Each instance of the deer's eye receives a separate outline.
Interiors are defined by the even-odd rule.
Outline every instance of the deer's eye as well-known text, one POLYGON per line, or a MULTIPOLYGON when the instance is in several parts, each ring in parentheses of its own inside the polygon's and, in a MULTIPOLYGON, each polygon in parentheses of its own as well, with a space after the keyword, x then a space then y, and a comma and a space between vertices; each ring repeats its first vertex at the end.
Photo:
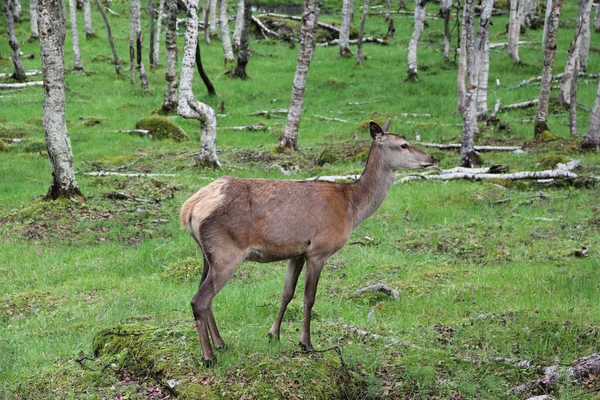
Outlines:
POLYGON ((403 149, 407 149, 408 147, 408 145, 406 144, 402 144, 400 147, 403 149))

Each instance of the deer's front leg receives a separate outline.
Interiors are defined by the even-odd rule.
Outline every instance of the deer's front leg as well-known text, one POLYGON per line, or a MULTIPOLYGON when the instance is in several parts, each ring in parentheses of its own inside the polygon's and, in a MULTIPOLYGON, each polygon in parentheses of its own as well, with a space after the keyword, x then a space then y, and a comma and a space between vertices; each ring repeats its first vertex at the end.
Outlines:
POLYGON ((314 351, 313 347, 311 343, 310 332, 311 312, 315 301, 315 297, 319 278, 325 262, 325 260, 310 260, 309 258, 307 266, 305 277, 304 306, 302 328, 300 339, 300 345, 304 351, 314 351))
POLYGON ((269 336, 270 338, 279 340, 280 334, 280 328, 282 320, 288 304, 293 298, 298 279, 304 264, 304 256, 296 259, 290 259, 288 262, 285 278, 284 286, 281 303, 277 316, 269 332, 269 336))

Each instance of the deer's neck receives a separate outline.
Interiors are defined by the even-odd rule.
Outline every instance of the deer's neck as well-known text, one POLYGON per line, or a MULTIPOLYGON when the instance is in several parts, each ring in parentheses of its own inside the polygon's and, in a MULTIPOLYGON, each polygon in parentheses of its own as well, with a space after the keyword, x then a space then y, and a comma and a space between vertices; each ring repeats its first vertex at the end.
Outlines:
POLYGON ((395 177, 394 171, 383 162, 381 155, 376 146, 373 146, 370 151, 368 159, 363 173, 357 181, 350 185, 351 189, 351 205, 353 220, 353 226, 356 227, 363 221, 372 215, 382 204, 389 191, 394 183, 395 177))

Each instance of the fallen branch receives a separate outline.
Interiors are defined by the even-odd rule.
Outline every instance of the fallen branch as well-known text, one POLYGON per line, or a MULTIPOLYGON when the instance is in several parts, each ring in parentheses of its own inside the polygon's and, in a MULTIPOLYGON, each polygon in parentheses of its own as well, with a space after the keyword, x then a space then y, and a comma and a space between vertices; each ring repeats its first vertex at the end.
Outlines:
POLYGON ((250 114, 250 116, 269 116, 273 114, 288 114, 289 110, 288 109, 278 108, 279 109, 267 110, 261 110, 250 114))
POLYGON ((431 118, 431 114, 425 114, 407 113, 401 113, 396 116, 396 119, 398 116, 405 117, 418 117, 431 118))
POLYGON ((148 203, 152 201, 150 200, 139 198, 133 197, 133 196, 127 193, 119 192, 113 192, 115 193, 110 193, 104 196, 106 197, 106 198, 114 200, 129 200, 137 202, 148 203))
MULTIPOLYGON (((481 146, 474 146, 475 151, 514 151, 522 148, 520 146, 493 146, 483 145, 481 146)), ((429 143, 419 142, 419 146, 430 147, 437 148, 443 150, 452 150, 459 149, 463 146, 460 144, 443 144, 429 143)))
POLYGON ((264 25, 261 20, 254 16, 252 16, 252 21, 256 23, 260 28, 262 31, 267 33, 278 38, 282 37, 278 34, 278 33, 271 30, 264 25))
MULTIPOLYGON (((382 45, 387 45, 388 43, 385 39, 373 37, 365 37, 362 39, 362 43, 374 43, 382 45)), ((339 39, 335 39, 327 42, 317 43, 316 45, 321 47, 334 46, 339 45, 339 39)), ((357 39, 353 39, 348 41, 349 44, 358 44, 358 40, 357 39)))
POLYGON ((337 118, 333 118, 317 115, 315 115, 313 116, 327 121, 335 121, 344 123, 348 123, 348 121, 346 120, 341 119, 337 118))
MULTIPOLYGON (((33 71, 25 72, 25 75, 29 77, 32 76, 36 76, 41 74, 41 71, 35 70, 33 71)), ((13 74, 3 73, 5 74, 0 74, 0 78, 8 78, 12 77, 13 74)))
POLYGON ((84 175, 100 177, 109 176, 133 177, 155 177, 162 176, 173 177, 178 175, 176 174, 154 173, 155 174, 145 173, 121 173, 109 171, 97 171, 95 172, 88 172, 84 173, 84 175))
POLYGON ((137 134, 143 136, 149 136, 151 137, 148 130, 138 129, 135 129, 131 130, 116 130, 113 132, 122 133, 137 134))
POLYGON ((115 12, 108 7, 105 7, 105 11, 106 11, 113 15, 118 16, 119 16, 119 14, 115 12))
POLYGON ((218 127, 221 129, 231 130, 242 131, 259 131, 268 130, 270 129, 267 125, 255 124, 257 125, 238 126, 234 126, 218 127))
POLYGON ((515 103, 503 106, 500 106, 499 111, 504 111, 516 109, 521 109, 528 108, 536 106, 539 102, 539 99, 531 99, 533 100, 522 101, 524 102, 515 103))
MULTIPOLYGON (((267 16, 268 17, 272 17, 285 19, 289 19, 297 21, 302 21, 302 17, 297 16, 280 14, 274 13, 267 13, 265 14, 261 14, 257 16, 260 17, 258 18, 267 16)), ((339 35, 340 29, 332 25, 323 23, 322 22, 318 22, 318 26, 338 33, 339 35)))
POLYGON ((356 295, 360 295, 368 291, 379 292, 383 293, 389 297, 398 300, 399 298, 399 293, 395 290, 384 284, 380 283, 364 287, 360 289, 355 292, 356 295))
MULTIPOLYGON (((533 83, 533 82, 540 81, 542 80, 542 76, 535 76, 522 81, 517 84, 513 86, 509 87, 509 89, 513 89, 516 88, 533 83)), ((578 73, 578 77, 582 77, 590 79, 600 78, 600 73, 593 74, 589 74, 582 72, 578 73)), ((558 74, 553 76, 552 80, 555 81, 561 80, 564 74, 565 73, 560 73, 558 74)))
POLYGON ((0 84, 0 89, 5 89, 24 88, 34 86, 41 86, 43 85, 43 81, 32 81, 34 82, 14 83, 0 84))
MULTIPOLYGON (((493 43, 489 44, 489 49, 504 47, 508 46, 508 43, 504 42, 505 43, 493 43)), ((519 41, 518 43, 519 45, 524 44, 528 44, 531 42, 523 41, 519 41)))
POLYGON ((347 102, 346 105, 361 105, 374 103, 383 102, 386 100, 370 100, 372 101, 356 102, 347 102))

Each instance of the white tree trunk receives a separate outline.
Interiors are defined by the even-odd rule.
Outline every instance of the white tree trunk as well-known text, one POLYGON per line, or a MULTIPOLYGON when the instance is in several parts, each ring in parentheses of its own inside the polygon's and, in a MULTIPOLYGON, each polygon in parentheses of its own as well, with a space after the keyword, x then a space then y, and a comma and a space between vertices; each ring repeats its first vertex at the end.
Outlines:
POLYGON ((369 4, 369 0, 364 0, 363 11, 360 28, 358 42, 357 57, 358 61, 357 59, 359 65, 362 65, 362 61, 364 57, 362 49, 362 45, 365 27, 366 17, 368 12, 369 4))
POLYGON ((5 0, 4 4, 5 6, 7 29, 9 45, 11 47, 13 63, 14 67, 14 72, 11 77, 16 80, 20 81, 24 81, 27 79, 21 59, 20 52, 20 48, 15 34, 14 19, 14 4, 12 0, 5 0))
POLYGON ((473 11, 469 12, 470 11, 466 8, 473 3, 465 0, 463 4, 463 20, 460 45, 460 49, 457 79, 457 91, 458 95, 457 110, 457 114, 462 115, 464 111, 465 105, 466 87, 465 80, 467 75, 468 61, 467 34, 468 30, 470 29, 471 39, 473 36, 473 11), (471 14, 471 19, 470 21, 466 18, 471 14), (469 24, 470 28, 468 28, 469 24))
POLYGON ((451 33, 449 25, 450 14, 451 12, 452 0, 440 0, 440 14, 444 21, 444 57, 447 61, 449 59, 449 55, 451 42, 451 33))
POLYGON ((205 42, 209 45, 211 41, 210 28, 209 30, 210 18, 210 10, 211 0, 205 0, 204 2, 203 11, 204 33, 205 42))
MULTIPOLYGON (((136 62, 135 68, 138 70, 142 87, 147 89, 148 85, 148 82, 142 57, 143 39, 141 31, 140 14, 140 0, 131 0, 130 11, 131 24, 130 25, 130 62, 136 62), (132 44, 132 29, 135 36, 135 50, 131 48, 132 44), (135 60, 132 58, 135 53, 135 60)), ((135 71, 132 71, 129 79, 134 83, 134 79, 135 71)))
POLYGON ((547 124, 547 114, 549 103, 552 76, 556 46, 556 38, 560 16, 560 11, 562 6, 563 0, 552 0, 550 15, 546 21, 546 37, 544 57, 544 62, 538 107, 536 114, 534 137, 537 139, 542 135, 544 131, 549 131, 547 124))
POLYGON ((52 171, 52 182, 46 197, 53 200, 63 196, 69 198, 75 195, 82 195, 77 185, 73 165, 73 156, 67 128, 65 112, 65 87, 64 46, 65 34, 63 22, 64 3, 60 0, 39 0, 39 17, 40 43, 44 88, 43 124, 48 153, 52 171))
POLYGON ((78 30, 76 12, 76 7, 75 0, 69 0, 70 17, 72 38, 72 47, 74 55, 74 71, 83 71, 83 66, 81 60, 81 56, 79 46, 78 30))
MULTIPOLYGON (((149 38, 149 63, 150 67, 154 66, 154 56, 155 34, 155 29, 154 20, 155 22, 154 9, 153 0, 148 0, 147 5, 148 9, 150 37, 149 38)), ((141 21, 140 23, 140 33, 141 31, 141 21)))
POLYGON ((91 10, 90 0, 83 0, 84 22, 84 27, 86 34, 86 39, 92 38, 96 37, 95 31, 94 31, 92 23, 91 10))
MULTIPOLYGON (((547 32, 547 22, 551 12, 552 8, 552 1, 554 0, 547 0, 546 5, 545 12, 544 27, 542 39, 542 48, 546 48, 547 32)), ((544 0, 539 0, 542 1, 544 0)))
POLYGON ((178 87, 177 66, 178 55, 177 46, 177 40, 176 27, 178 7, 177 0, 167 0, 167 6, 168 10, 166 22, 166 39, 165 43, 166 51, 166 87, 165 100, 162 107, 165 111, 169 112, 176 109, 178 102, 177 91, 178 87))
POLYGON ((314 52, 316 36, 316 30, 321 2, 320 0, 315 5, 315 0, 304 0, 304 4, 301 28, 300 48, 297 66, 293 82, 291 102, 284 132, 279 141, 280 148, 289 148, 293 150, 297 149, 297 140, 300 121, 304 99, 304 95, 309 66, 314 52))
POLYGON ((426 7, 429 0, 414 0, 416 1, 414 16, 414 29, 408 48, 408 75, 407 79, 413 81, 418 81, 417 58, 417 49, 424 26, 426 14, 426 7))
POLYGON ((236 22, 233 34, 232 40, 232 44, 233 48, 237 50, 240 45, 240 41, 244 18, 244 0, 238 0, 237 3, 236 18, 236 22))
POLYGON ((557 100, 559 104, 570 104, 571 83, 572 83, 574 73, 575 65, 582 62, 580 58, 581 54, 580 50, 582 45, 583 33, 587 27, 589 32, 589 28, 590 16, 592 4, 592 0, 581 0, 580 3, 579 15, 575 32, 575 36, 570 47, 564 72, 561 79, 559 92, 557 100))
POLYGON ((156 33, 154 47, 154 62, 156 66, 161 65, 160 60, 160 52, 161 32, 164 9, 165 0, 160 0, 159 5, 158 16, 157 20, 156 33))
POLYGON ((524 10, 523 14, 524 24, 525 26, 530 28, 533 26, 534 22, 536 19, 536 14, 537 0, 526 0, 524 4, 524 10))
POLYGON ((588 133, 581 144, 578 146, 585 149, 595 149, 596 151, 600 151, 600 82, 599 82, 594 105, 592 111, 589 123, 588 129, 588 133))
POLYGON ((217 21, 217 1, 219 0, 210 0, 210 4, 209 11, 210 9, 209 18, 209 34, 211 38, 213 38, 217 37, 217 27, 216 29, 217 21))
POLYGON ((187 17, 184 50, 184 54, 181 67, 181 81, 178 108, 178 113, 183 117, 189 119, 197 119, 200 123, 201 136, 200 153, 198 157, 198 164, 203 166, 214 167, 220 167, 216 152, 216 140, 217 124, 215 112, 210 106, 200 102, 194 97, 192 89, 193 78, 195 66, 195 58, 198 35, 198 2, 193 0, 185 1, 187 8, 187 17))
POLYGON ((596 32, 600 32, 600 3, 597 3, 596 5, 596 9, 594 23, 595 30, 596 32))
POLYGON ((102 17, 106 28, 109 42, 113 56, 116 72, 118 75, 121 74, 121 70, 119 58, 115 47, 109 23, 107 19, 104 11, 101 5, 99 0, 95 0, 96 5, 98 10, 102 17))
POLYGON ((231 65, 235 63, 229 31, 228 19, 227 14, 227 0, 218 0, 219 12, 219 19, 221 34, 221 38, 224 56, 224 63, 226 68, 231 65))
POLYGON ((484 35, 483 42, 483 46, 480 63, 479 82, 477 94, 477 120, 483 120, 487 119, 487 97, 489 74, 489 30, 486 28, 484 35))
POLYGON ((130 19, 129 40, 129 44, 130 66, 129 70, 130 78, 130 84, 133 85, 135 84, 135 42, 136 22, 135 20, 136 16, 136 12, 135 10, 136 6, 135 4, 137 1, 139 9, 139 0, 130 0, 130 19))
MULTIPOLYGON (((37 0, 30 0, 30 25, 31 35, 30 40, 34 41, 39 39, 38 19, 37 4, 37 0)), ((7 1, 9 0, 4 0, 7 1)))
POLYGON ((509 25, 507 43, 508 41, 508 53, 512 58, 515 63, 520 63, 518 43, 520 34, 521 24, 521 18, 523 7, 522 1, 516 0, 511 0, 510 7, 509 25))
POLYGON ((579 70, 582 72, 587 72, 588 60, 590 44, 590 23, 592 8, 592 0, 579 0, 579 10, 580 16, 583 10, 584 21, 581 30, 581 42, 579 50, 580 57, 579 58, 579 70))
POLYGON ((14 22, 20 22, 20 21, 22 14, 22 7, 20 1, 21 0, 12 0, 14 5, 13 10, 13 14, 14 22))
POLYGON ((249 32, 252 19, 252 15, 251 0, 245 0, 244 5, 244 11, 241 35, 240 36, 240 44, 238 50, 236 67, 232 74, 232 76, 236 78, 247 79, 246 67, 249 60, 249 32))
POLYGON ((340 56, 347 56, 352 54, 349 48, 349 42, 351 23, 352 18, 353 14, 354 2, 353 0, 343 0, 342 11, 342 18, 340 30, 339 41, 339 52, 340 56))

